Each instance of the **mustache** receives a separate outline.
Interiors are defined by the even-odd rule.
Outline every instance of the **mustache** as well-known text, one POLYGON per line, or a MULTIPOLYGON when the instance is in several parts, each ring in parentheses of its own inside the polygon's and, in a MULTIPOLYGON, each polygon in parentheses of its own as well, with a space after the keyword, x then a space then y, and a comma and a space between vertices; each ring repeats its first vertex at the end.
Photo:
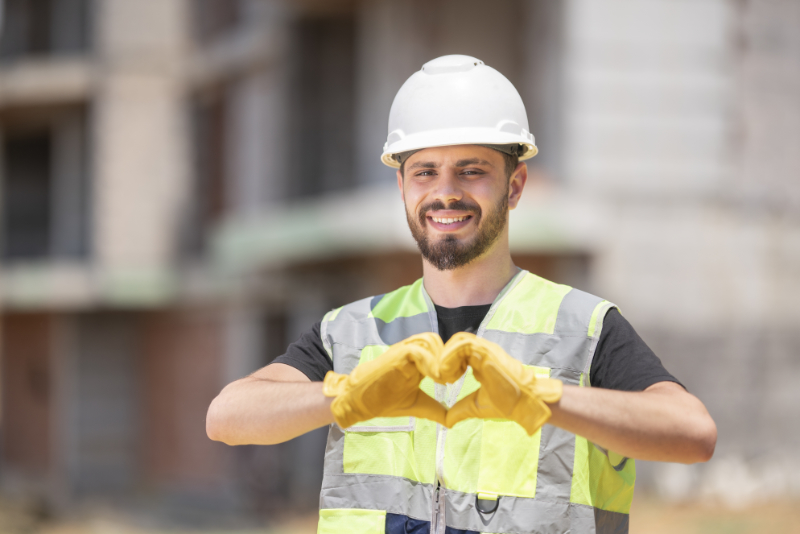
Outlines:
POLYGON ((472 204, 459 200, 453 201, 446 205, 440 200, 436 200, 422 206, 419 210, 419 217, 420 223, 424 225, 428 212, 432 211, 449 209, 454 210, 473 212, 476 216, 481 216, 481 208, 476 204, 472 204))

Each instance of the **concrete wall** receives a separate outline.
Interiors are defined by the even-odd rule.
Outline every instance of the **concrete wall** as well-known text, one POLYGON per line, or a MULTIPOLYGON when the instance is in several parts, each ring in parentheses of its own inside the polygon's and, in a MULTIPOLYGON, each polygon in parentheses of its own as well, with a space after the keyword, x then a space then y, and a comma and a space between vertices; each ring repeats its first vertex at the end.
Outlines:
POLYGON ((95 259, 106 275, 106 282, 121 300, 148 299, 145 288, 150 287, 153 292, 148 298, 160 300, 159 285, 167 286, 168 268, 176 249, 179 218, 183 214, 188 175, 188 144, 185 112, 183 79, 189 44, 189 21, 188 2, 181 0, 130 2, 123 0, 105 0, 97 3, 96 46, 98 81, 94 102, 93 173, 95 177, 94 213, 95 259))
MULTIPOLYGON (((764 462, 785 466, 784 457, 800 443, 800 404, 792 401, 791 371, 798 366, 800 307, 787 296, 798 293, 798 261, 795 254, 800 223, 796 216, 800 166, 796 153, 800 120, 796 95, 798 87, 797 6, 792 2, 664 1, 609 0, 605 2, 574 0, 566 10, 566 124, 564 164, 569 192, 593 198, 607 214, 597 232, 598 248, 594 284, 595 290, 616 303, 675 375, 708 406, 720 430, 716 460, 685 471, 685 478, 658 476, 656 480, 672 480, 680 495, 707 493, 731 500, 760 487, 763 470, 752 467, 764 462), (715 468, 731 460, 737 467, 715 468)), ((779 495, 792 484, 786 476, 764 492, 779 495)), ((644 465, 643 480, 646 486, 652 472, 644 465)), ((673 474, 683 471, 659 465, 673 474)))

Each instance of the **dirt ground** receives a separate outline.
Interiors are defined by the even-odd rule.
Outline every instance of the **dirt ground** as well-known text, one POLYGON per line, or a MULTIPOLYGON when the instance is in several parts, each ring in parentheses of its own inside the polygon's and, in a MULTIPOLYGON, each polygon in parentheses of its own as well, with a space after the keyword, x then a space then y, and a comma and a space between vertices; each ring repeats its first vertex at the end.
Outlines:
MULTIPOLYGON (((766 504, 733 510, 721 506, 695 503, 670 504, 638 495, 631 513, 631 534, 760 534, 765 533, 800 534, 800 502, 785 502, 766 504)), ((0 501, 0 534, 312 534, 316 532, 317 520, 315 515, 287 518, 283 521, 269 527, 237 529, 187 529, 148 525, 146 520, 134 519, 109 510, 99 510, 89 513, 81 513, 80 517, 58 520, 47 516, 28 504, 0 501)))
POLYGON ((774 533, 789 534, 800 534, 800 501, 791 501, 757 505, 734 510, 718 505, 688 503, 678 504, 669 504, 646 498, 636 498, 631 511, 631 523, 630 534, 770 534, 774 533))

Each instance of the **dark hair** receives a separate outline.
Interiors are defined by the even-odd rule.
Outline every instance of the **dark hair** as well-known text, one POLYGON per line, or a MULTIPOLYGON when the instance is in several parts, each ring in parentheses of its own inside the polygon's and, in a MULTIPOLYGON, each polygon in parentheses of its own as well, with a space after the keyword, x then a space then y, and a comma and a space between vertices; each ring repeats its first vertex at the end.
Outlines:
MULTIPOLYGON (((511 155, 504 152, 498 151, 503 158, 504 162, 504 168, 508 179, 510 179, 514 171, 519 163, 519 157, 516 155, 511 155)), ((407 158, 403 160, 403 161, 399 169, 402 177, 404 177, 404 169, 407 158)))
POLYGON ((515 170, 519 163, 519 155, 512 155, 501 152, 501 156, 503 157, 505 170, 508 179, 510 179, 515 170))

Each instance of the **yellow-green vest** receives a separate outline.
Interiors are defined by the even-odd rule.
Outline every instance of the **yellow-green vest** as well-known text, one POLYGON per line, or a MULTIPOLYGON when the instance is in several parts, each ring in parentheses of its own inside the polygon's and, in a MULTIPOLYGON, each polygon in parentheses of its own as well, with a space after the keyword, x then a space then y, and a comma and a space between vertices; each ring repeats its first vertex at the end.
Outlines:
MULTIPOLYGON (((446 527, 492 533, 626 533, 635 477, 634 461, 605 450, 580 437, 548 424, 531 437, 516 423, 506 420, 467 420, 449 429, 423 418, 376 418, 345 429, 330 425, 320 501, 320 533, 383 533, 387 512, 431 522, 431 532, 444 532, 446 527), (478 511, 478 498, 484 510, 495 508, 490 514, 478 511)), ((590 386, 589 370, 605 314, 614 305, 590 294, 520 271, 496 298, 476 334, 498 344, 521 363, 534 367, 540 375, 561 379, 566 384, 590 386)), ((360 363, 376 358, 393 344, 414 334, 439 330, 435 309, 420 280, 413 284, 381 296, 364 299, 327 313, 321 324, 321 337, 337 373, 349 373, 360 363)), ((426 378, 419 387, 448 407, 480 387, 470 370, 455 385, 441 386, 426 378)))

